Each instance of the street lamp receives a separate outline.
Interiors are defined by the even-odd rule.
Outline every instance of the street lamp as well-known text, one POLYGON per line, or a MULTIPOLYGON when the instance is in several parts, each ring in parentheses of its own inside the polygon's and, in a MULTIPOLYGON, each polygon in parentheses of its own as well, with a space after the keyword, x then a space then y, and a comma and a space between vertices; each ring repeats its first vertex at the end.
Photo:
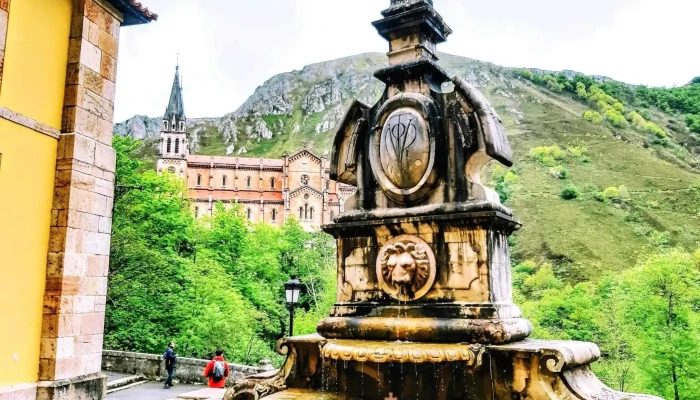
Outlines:
POLYGON ((301 284, 299 280, 297 280, 295 276, 291 276, 291 279, 284 284, 285 289, 286 301, 290 309, 290 337, 293 336, 293 331, 294 309, 299 300, 299 295, 301 287, 301 284))

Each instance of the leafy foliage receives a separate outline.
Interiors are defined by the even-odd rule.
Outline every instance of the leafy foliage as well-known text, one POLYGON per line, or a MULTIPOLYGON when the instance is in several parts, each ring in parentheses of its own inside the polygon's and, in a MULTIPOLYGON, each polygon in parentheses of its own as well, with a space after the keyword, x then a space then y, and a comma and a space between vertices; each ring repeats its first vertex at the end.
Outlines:
POLYGON ((197 222, 191 213, 189 200, 182 196, 185 189, 179 179, 168 174, 159 175, 152 171, 140 173, 141 163, 132 156, 138 145, 133 139, 114 137, 114 146, 117 152, 117 198, 115 204, 106 323, 105 346, 113 349, 160 353, 170 340, 177 341, 179 355, 208 358, 217 348, 225 348, 229 360, 255 365, 261 358, 275 358, 273 343, 287 332, 288 311, 284 301, 283 284, 292 275, 297 275, 306 286, 300 306, 312 313, 327 305, 323 300, 334 292, 333 285, 329 286, 328 275, 333 276, 335 251, 332 240, 328 235, 306 233, 293 218, 279 228, 263 224, 251 225, 237 206, 227 208, 217 203, 215 215, 197 222))
POLYGON ((560 195, 562 199, 567 200, 572 200, 578 198, 580 194, 579 189, 574 185, 569 185, 563 189, 560 195))
POLYGON ((603 277, 599 282, 583 282, 572 286, 561 282, 549 264, 538 265, 528 261, 513 268, 513 279, 516 299, 522 303, 523 312, 534 326, 534 336, 541 338, 592 341, 599 344, 603 358, 593 365, 599 377, 616 390, 651 393, 670 399, 700 399, 700 312, 697 305, 700 300, 700 275, 696 258, 682 249, 657 249, 623 275, 603 277))

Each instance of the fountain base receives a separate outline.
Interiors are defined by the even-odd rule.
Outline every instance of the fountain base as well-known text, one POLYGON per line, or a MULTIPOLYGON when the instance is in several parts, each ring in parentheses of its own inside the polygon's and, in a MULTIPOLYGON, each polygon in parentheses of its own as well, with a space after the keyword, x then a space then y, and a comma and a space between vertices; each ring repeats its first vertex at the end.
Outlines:
POLYGON ((344 399, 393 400, 415 399, 462 400, 560 399, 613 400, 661 400, 653 396, 622 393, 611 389, 600 382, 590 369, 590 364, 600 357, 599 348, 593 343, 566 341, 546 341, 529 339, 505 345, 449 344, 326 339, 316 334, 282 339, 278 344, 278 351, 288 357, 280 370, 251 377, 239 383, 227 392, 224 400, 256 400, 267 397, 271 399, 315 399, 338 400, 344 399))

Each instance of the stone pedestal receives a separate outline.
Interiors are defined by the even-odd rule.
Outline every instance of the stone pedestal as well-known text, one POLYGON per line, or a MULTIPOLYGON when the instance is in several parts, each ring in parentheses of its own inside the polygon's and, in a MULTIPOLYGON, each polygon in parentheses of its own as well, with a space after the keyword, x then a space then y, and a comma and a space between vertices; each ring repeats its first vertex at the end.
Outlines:
POLYGON ((382 98, 372 107, 356 102, 351 106, 334 140, 330 178, 359 188, 335 223, 322 228, 338 240, 338 298, 328 317, 318 323, 318 335, 286 339, 278 345, 289 357, 277 374, 254 377, 232 388, 225 399, 257 399, 279 391, 281 399, 289 388, 329 393, 316 398, 385 400, 412 399, 465 400, 574 400, 636 400, 653 398, 616 392, 599 383, 588 366, 600 356, 596 345, 588 343, 526 340, 532 329, 512 300, 508 237, 521 225, 499 201, 497 193, 481 184, 480 170, 493 159, 511 167, 512 153, 502 124, 494 109, 478 91, 459 78, 452 78, 436 64, 436 45, 444 41, 451 32, 429 0, 392 0, 382 19, 373 24, 390 44, 389 67, 374 74, 387 85, 382 98))
POLYGON ((257 375, 237 384, 226 393, 224 400, 243 400, 264 398, 299 398, 384 400, 392 397, 399 399, 478 400, 546 399, 551 400, 661 400, 653 396, 623 393, 611 389, 600 382, 590 370, 590 364, 600 357, 599 348, 590 342, 527 340, 505 345, 489 345, 410 343, 357 340, 339 340, 325 339, 317 335, 311 335, 284 339, 278 343, 278 349, 288 356, 282 368, 276 372, 257 375))
POLYGON ((326 338, 353 338, 458 343, 507 343, 527 337, 531 330, 530 324, 521 317, 520 309, 512 303, 510 271, 510 257, 507 238, 521 224, 496 205, 482 204, 473 207, 461 206, 462 211, 439 214, 439 210, 433 210, 430 214, 399 218, 383 218, 364 221, 340 222, 325 228, 338 238, 338 301, 331 311, 330 316, 319 323, 318 332, 326 338), (416 264, 399 273, 400 265, 391 266, 392 257, 405 259, 416 264), (405 294, 397 282, 406 279, 405 294))

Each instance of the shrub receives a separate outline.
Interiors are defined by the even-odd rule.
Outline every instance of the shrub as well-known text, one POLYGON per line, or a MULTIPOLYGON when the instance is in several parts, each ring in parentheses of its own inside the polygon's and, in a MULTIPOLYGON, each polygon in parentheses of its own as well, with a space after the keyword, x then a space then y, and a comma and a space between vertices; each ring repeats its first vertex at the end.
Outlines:
POLYGON ((591 122, 596 124, 601 123, 603 119, 601 115, 596 111, 595 111, 588 110, 583 113, 583 119, 584 119, 591 122))
POLYGON ((521 69, 518 71, 518 75, 519 75, 525 79, 530 80, 532 80, 534 75, 532 71, 528 69, 521 69))
POLYGON ((588 93, 586 89, 586 86, 581 82, 577 82, 576 85, 576 92, 577 96, 583 99, 587 98, 588 97, 588 93))
POLYGON ((503 182, 506 184, 512 185, 517 184, 518 180, 519 182, 519 177, 513 170, 509 170, 505 175, 503 178, 503 182))
POLYGON ((580 193, 577 187, 573 185, 568 185, 570 186, 565 187, 561 193, 560 195, 562 199, 567 200, 572 200, 578 198, 580 193))
POLYGON ((568 172, 566 168, 562 166, 557 166, 550 168, 549 173, 554 177, 558 179, 562 179, 563 180, 567 178, 568 174, 568 172))
POLYGON ((561 84, 556 81, 556 79, 549 79, 551 80, 546 80, 546 87, 554 92, 560 92, 564 89, 564 85, 561 84))
POLYGON ((652 230, 648 238, 648 242, 650 246, 655 247, 668 247, 671 243, 672 238, 670 232, 667 231, 661 232, 654 230, 652 230))
POLYGON ((576 157, 580 157, 588 153, 588 149, 584 146, 575 146, 567 148, 568 153, 572 156, 576 157))
POLYGON ((694 115, 690 114, 686 116, 686 122, 688 126, 691 131, 696 133, 700 133, 700 115, 694 115))
POLYGON ((602 193, 602 199, 607 202, 611 203, 620 202, 620 195, 619 191, 617 187, 607 187, 602 193))
POLYGON ((628 127, 628 123, 624 116, 616 109, 612 108, 608 108, 604 113, 604 117, 609 123, 615 127, 620 128, 628 127))
POLYGON ((553 145, 555 146, 542 146, 533 148, 530 152, 531 157, 533 158, 542 165, 546 167, 553 167, 557 165, 561 161, 565 159, 566 154, 559 146, 553 145))
POLYGON ((644 129, 646 132, 654 134, 657 138, 662 138, 660 139, 666 138, 667 135, 665 131, 660 127, 652 122, 647 121, 644 126, 644 129))
POLYGON ((642 129, 643 128, 646 121, 644 117, 636 111, 633 111, 629 113, 628 117, 632 126, 638 129, 642 129))

